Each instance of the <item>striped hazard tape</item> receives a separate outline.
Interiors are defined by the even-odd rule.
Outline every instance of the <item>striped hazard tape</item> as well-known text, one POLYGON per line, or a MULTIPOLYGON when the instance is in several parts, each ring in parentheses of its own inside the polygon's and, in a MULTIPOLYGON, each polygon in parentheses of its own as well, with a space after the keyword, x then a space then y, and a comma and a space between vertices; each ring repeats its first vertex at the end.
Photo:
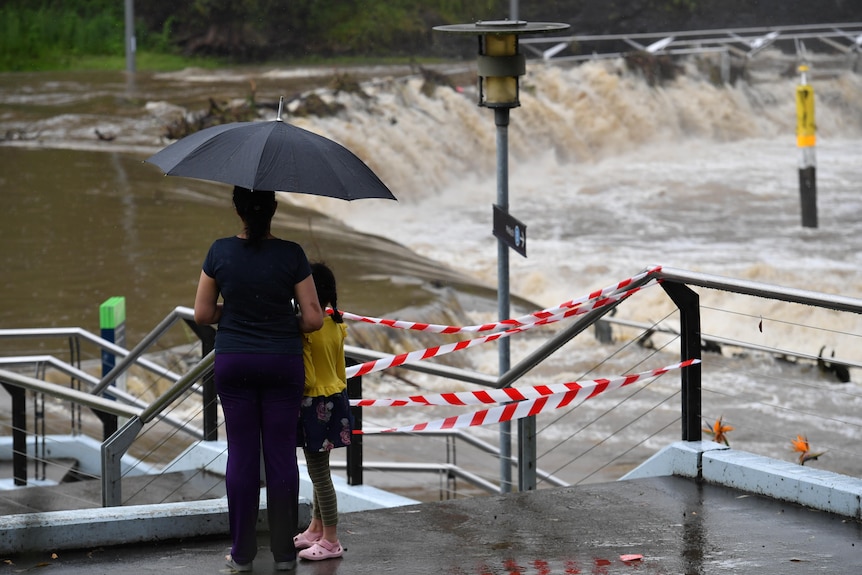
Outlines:
MULTIPOLYGON (((348 312, 342 312, 342 316, 346 319, 396 328, 422 331, 434 333, 452 334, 490 331, 505 327, 529 325, 544 322, 549 318, 557 316, 569 309, 576 308, 590 301, 599 300, 626 288, 648 276, 657 273, 662 269, 659 265, 632 277, 579 298, 565 302, 555 307, 537 311, 527 315, 516 318, 512 318, 490 323, 468 326, 451 326, 418 322, 362 316, 348 312)), ((642 286, 655 285, 655 279, 642 286)))
POLYGON ((700 359, 690 359, 666 367, 610 379, 598 379, 583 383, 573 382, 554 385, 484 391, 451 393, 390 399, 372 399, 350 400, 352 406, 391 406, 470 405, 507 402, 493 408, 417 424, 380 430, 354 430, 355 434, 434 431, 447 430, 512 421, 560 408, 594 397, 605 392, 662 375, 672 370, 685 368, 700 363, 700 359))
POLYGON ((476 346, 525 331, 536 326, 550 324, 566 318, 587 313, 595 309, 606 306, 626 298, 640 290, 655 284, 656 280, 651 280, 642 286, 629 289, 621 293, 612 295, 600 295, 585 302, 575 307, 565 308, 560 312, 508 330, 450 344, 432 347, 421 350, 385 357, 349 367, 346 371, 347 378, 359 376, 402 365, 408 362, 423 360, 476 346))

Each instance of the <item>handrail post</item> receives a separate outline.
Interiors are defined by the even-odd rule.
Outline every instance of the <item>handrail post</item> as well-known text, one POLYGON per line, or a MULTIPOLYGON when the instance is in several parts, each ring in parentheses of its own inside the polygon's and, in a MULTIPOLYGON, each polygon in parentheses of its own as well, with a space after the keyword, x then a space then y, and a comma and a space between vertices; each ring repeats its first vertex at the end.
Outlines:
MULTIPOLYGON (((346 472, 348 485, 363 485, 363 455, 362 434, 353 434, 351 438, 351 443, 347 446, 346 457, 346 472)), ((347 379, 347 392, 350 399, 362 399, 362 376, 357 376, 347 379)), ((362 409, 360 406, 350 407, 354 420, 354 430, 362 431, 362 409)), ((348 366, 356 365, 358 362, 354 359, 347 356, 346 361, 348 366)))
MULTIPOLYGON (((211 441, 218 441, 218 403, 214 380, 214 372, 210 372, 202 378, 203 428, 204 440, 211 441)), ((211 326, 202 326, 187 318, 186 323, 198 337, 201 341, 201 358, 205 357, 214 350, 216 330, 211 326)))
MULTIPOLYGON (((701 359, 702 350, 701 345, 701 332, 699 302, 699 295, 687 286, 683 284, 666 280, 661 283, 663 288, 680 310, 680 328, 681 336, 680 340, 681 360, 701 359)), ((701 364, 697 363, 681 370, 682 420, 682 441, 699 441, 701 437, 701 364)))
POLYGON ((103 440, 108 438, 118 430, 118 416, 99 410, 93 410, 93 412, 102 423, 103 429, 103 440))
POLYGON ((101 479, 102 489, 102 507, 122 506, 122 498, 121 482, 122 478, 122 459, 133 442, 143 427, 143 423, 139 417, 132 417, 127 423, 104 442, 101 447, 102 467, 102 475, 101 479))
POLYGON ((26 426, 26 390, 20 387, 3 383, 3 386, 10 395, 12 400, 12 424, 13 446, 13 481, 16 486, 27 486, 28 466, 27 431, 26 426))

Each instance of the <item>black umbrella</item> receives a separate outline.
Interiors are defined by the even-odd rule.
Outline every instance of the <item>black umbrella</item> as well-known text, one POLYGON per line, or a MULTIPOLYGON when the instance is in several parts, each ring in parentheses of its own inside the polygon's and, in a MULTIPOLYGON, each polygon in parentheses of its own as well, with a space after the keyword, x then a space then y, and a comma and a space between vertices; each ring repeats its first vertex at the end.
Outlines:
POLYGON ((181 176, 226 183, 256 190, 296 192, 351 200, 367 198, 396 199, 389 189, 367 165, 352 152, 337 142, 285 122, 281 118, 283 101, 281 97, 277 119, 273 121, 255 122, 238 122, 215 126, 194 133, 175 142, 146 160, 162 169, 166 175, 181 176))

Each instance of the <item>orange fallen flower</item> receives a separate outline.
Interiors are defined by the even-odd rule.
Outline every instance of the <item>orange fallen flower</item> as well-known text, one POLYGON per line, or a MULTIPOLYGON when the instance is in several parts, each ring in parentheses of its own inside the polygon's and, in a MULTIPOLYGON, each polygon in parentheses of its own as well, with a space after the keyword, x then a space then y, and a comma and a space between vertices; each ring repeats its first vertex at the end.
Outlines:
POLYGON ((723 443, 729 447, 729 442, 726 436, 726 433, 734 430, 734 427, 727 425, 723 425, 722 421, 723 417, 718 418, 712 427, 705 427, 701 430, 710 435, 716 443, 723 443))
POLYGON ((809 442, 806 436, 802 435, 797 435, 797 439, 791 440, 794 450, 800 453, 798 460, 800 465, 804 465, 806 461, 816 460, 826 452, 812 453, 811 454, 809 442))

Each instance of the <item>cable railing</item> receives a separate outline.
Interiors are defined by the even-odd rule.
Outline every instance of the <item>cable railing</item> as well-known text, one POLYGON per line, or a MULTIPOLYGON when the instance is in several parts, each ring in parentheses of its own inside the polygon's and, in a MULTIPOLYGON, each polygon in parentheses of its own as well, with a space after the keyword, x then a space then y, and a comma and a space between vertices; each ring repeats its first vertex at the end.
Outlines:
MULTIPOLYGON (((862 300, 668 268, 657 269, 650 274, 670 297, 666 313, 655 322, 618 317, 629 301, 624 298, 575 317, 571 322, 557 325, 550 334, 531 336, 534 342, 512 369, 500 377, 426 361, 405 362, 397 367, 426 379, 482 389, 545 384, 549 373, 559 377, 558 354, 582 371, 578 382, 598 371, 632 373, 669 355, 706 361, 681 370, 679 385, 667 385, 676 378, 660 377, 564 408, 538 414, 535 444, 517 452, 535 454, 528 464, 536 471, 535 488, 616 479, 673 440, 700 441, 705 425, 723 418, 737 429, 729 435, 752 452, 774 455, 778 445, 805 429, 815 417, 824 433, 815 439, 843 460, 838 472, 857 473, 862 460, 850 441, 827 440, 827 430, 857 436, 862 423, 851 413, 825 413, 819 402, 862 403, 857 387, 835 388, 836 382, 811 381, 810 370, 833 374, 839 365, 849 372, 862 366, 858 359, 811 352, 723 333, 720 327, 735 324, 731 320, 701 329, 701 319, 712 322, 716 315, 745 317, 769 330, 784 321, 795 329, 828 329, 739 311, 735 302, 701 303, 700 287, 706 295, 717 292, 846 314, 862 314, 862 300), (805 399, 796 402, 775 392, 775 380, 805 399), (776 419, 771 426, 763 426, 765 412, 776 419), (595 338, 575 338, 594 327, 595 338), (702 370, 710 376, 701 384, 702 370), (760 355, 771 359, 758 364, 760 355)), ((124 477, 170 471, 170 465, 149 466, 126 457, 134 444, 141 441, 145 429, 156 422, 190 438, 190 443, 218 442, 218 424, 213 433, 193 424, 204 416, 204 381, 212 374, 213 354, 209 352, 181 375, 164 367, 140 365, 145 351, 158 337, 152 334, 132 350, 117 353, 125 357, 115 369, 100 378, 49 355, 0 357, 0 381, 14 398, 26 392, 48 396, 115 417, 125 422, 101 444, 101 470, 102 501, 106 507, 127 504, 122 492, 124 477), (100 390, 114 396, 110 400, 92 392, 134 365, 157 374, 172 374, 170 386, 151 401, 103 385, 100 390), (38 379, 55 370, 82 383, 89 392, 38 379), (189 405, 188 398, 197 406, 180 415, 171 412, 179 405, 189 405), (25 367, 39 377, 19 373, 25 367)), ((345 470, 350 485, 364 483, 363 471, 389 477, 427 475, 440 478, 440 498, 500 490, 492 469, 499 471, 500 449, 491 443, 494 426, 412 433, 374 433, 393 424, 366 407, 358 419, 365 431, 347 451, 345 464, 333 460, 333 468, 345 470), (444 458, 435 458, 429 449, 417 449, 421 457, 393 459, 388 442, 404 443, 430 441, 445 452, 444 458), (459 491, 456 480, 471 488, 459 491)), ((26 435, 26 421, 13 422, 13 451, 21 461, 34 456, 26 435)), ((348 345, 347 356, 360 363, 392 357, 385 353, 348 345)), ((179 308, 157 328, 162 334, 176 319, 187 318, 190 310, 179 308)), ((168 440, 149 440, 151 453, 161 449, 168 440)), ((839 335, 859 338, 852 329, 839 335)), ((9 330, 0 330, 0 337, 13 337, 9 330)), ((15 478, 27 476, 16 466, 15 478)), ((823 465, 836 463, 823 456, 823 465)), ((61 330, 51 336, 69 336, 61 330)), ((100 344, 88 334, 82 338, 100 344)), ((517 456, 508 462, 517 468, 517 456)), ((132 496, 147 489, 144 484, 132 496)))

